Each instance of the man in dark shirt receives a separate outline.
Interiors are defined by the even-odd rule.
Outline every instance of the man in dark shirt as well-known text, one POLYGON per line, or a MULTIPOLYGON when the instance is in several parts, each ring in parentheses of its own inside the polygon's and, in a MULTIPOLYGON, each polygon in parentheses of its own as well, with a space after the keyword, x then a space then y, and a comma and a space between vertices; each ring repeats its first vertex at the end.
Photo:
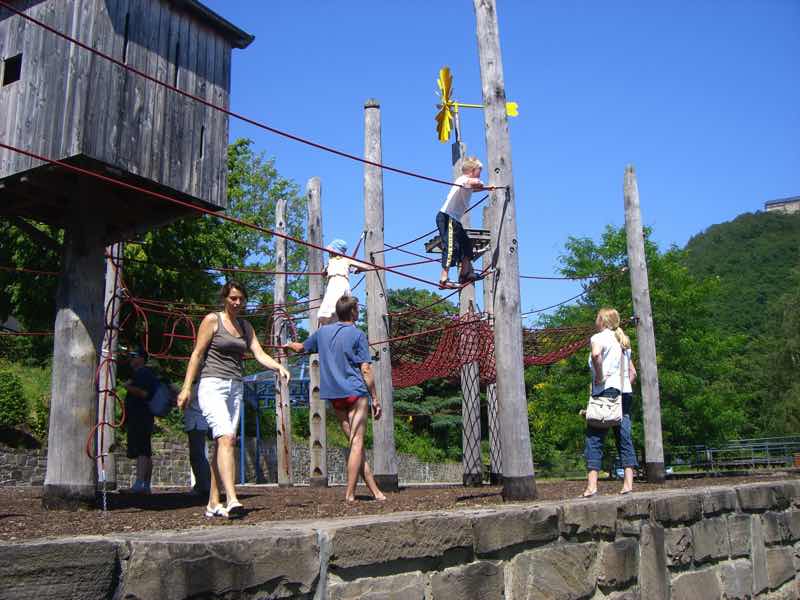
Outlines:
POLYGON ((131 489, 133 493, 149 494, 152 471, 152 457, 151 440, 154 424, 154 418, 150 411, 148 404, 160 384, 154 371, 146 366, 147 354, 142 348, 138 349, 129 353, 130 365, 133 370, 133 377, 125 386, 127 393, 125 400, 126 419, 128 438, 127 457, 136 460, 136 480, 131 489))

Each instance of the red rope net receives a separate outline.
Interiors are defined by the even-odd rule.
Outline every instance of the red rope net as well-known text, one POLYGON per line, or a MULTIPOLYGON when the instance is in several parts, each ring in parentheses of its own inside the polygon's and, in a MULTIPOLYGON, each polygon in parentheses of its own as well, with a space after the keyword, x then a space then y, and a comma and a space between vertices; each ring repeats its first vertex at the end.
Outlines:
MULTIPOLYGON (((399 388, 417 385, 429 379, 458 377, 461 367, 471 363, 478 363, 481 383, 493 383, 496 376, 494 349, 494 336, 490 318, 484 313, 469 313, 461 316, 438 313, 428 308, 390 314, 390 339, 383 343, 389 343, 392 359, 392 377, 394 387, 399 388)), ((594 326, 564 328, 523 328, 523 348, 525 365, 544 365, 551 364, 568 357, 587 346, 594 326)))

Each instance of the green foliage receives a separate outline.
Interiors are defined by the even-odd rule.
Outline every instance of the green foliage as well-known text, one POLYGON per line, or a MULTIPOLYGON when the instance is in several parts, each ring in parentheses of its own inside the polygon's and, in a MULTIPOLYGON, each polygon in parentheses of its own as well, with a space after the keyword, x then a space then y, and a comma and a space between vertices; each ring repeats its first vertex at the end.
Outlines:
POLYGON ((22 382, 19 376, 12 370, 5 366, 0 366, 0 427, 13 428, 23 423, 27 416, 27 405, 25 399, 22 382))

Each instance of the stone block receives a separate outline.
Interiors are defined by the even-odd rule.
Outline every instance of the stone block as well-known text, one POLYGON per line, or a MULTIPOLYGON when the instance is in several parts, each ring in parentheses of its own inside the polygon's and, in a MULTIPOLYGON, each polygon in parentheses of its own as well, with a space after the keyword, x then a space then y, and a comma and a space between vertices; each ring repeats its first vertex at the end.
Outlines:
POLYGON ((754 518, 749 515, 737 514, 727 516, 728 524, 727 522, 731 555, 733 557, 749 556, 751 549, 751 519, 754 518))
POLYGON ((601 551, 597 562, 598 584, 604 592, 609 590, 625 588, 635 580, 638 572, 638 544, 636 540, 628 538, 618 540, 612 543, 604 545, 601 551))
POLYGON ((694 558, 694 550, 692 534, 692 530, 688 528, 683 527, 664 530, 665 547, 668 567, 680 567, 691 564, 694 558))
POLYGON ((752 566, 748 560, 738 560, 721 564, 718 568, 718 573, 722 587, 723 597, 727 600, 748 600, 752 597, 753 577, 752 566))
POLYGON ((767 511, 761 516, 764 533, 765 542, 768 546, 790 541, 792 534, 790 527, 790 518, 788 512, 779 512, 767 511))
POLYGON ((641 596, 638 590, 633 589, 619 592, 615 592, 610 594, 605 598, 608 600, 641 600, 641 596))
POLYGON ((683 573, 675 577, 671 583, 671 600, 704 600, 722 598, 722 593, 721 584, 716 574, 712 568, 699 571, 694 571, 683 573))
POLYGON ((421 572, 415 572, 390 576, 358 579, 350 582, 329 582, 328 589, 328 600, 424 600, 425 596, 426 578, 421 572))
POLYGON ((649 600, 669 600, 669 583, 666 559, 664 529, 656 524, 648 524, 643 526, 640 541, 639 576, 639 585, 642 598, 649 600))
POLYGON ((768 588, 768 579, 766 550, 762 522, 760 518, 751 518, 751 546, 750 559, 753 571, 753 594, 756 595, 764 591, 768 588))
POLYGON ((602 538, 613 539, 616 529, 617 512, 619 504, 619 500, 597 500, 571 503, 563 505, 562 534, 568 538, 586 539, 593 538, 602 538))
POLYGON ((504 590, 504 572, 502 566, 488 561, 481 561, 447 569, 431 576, 431 600, 450 600, 456 598, 468 598, 478 600, 501 600, 505 597, 504 590))
POLYGON ((344 569, 391 562, 400 560, 440 558, 448 551, 459 549, 472 553, 474 538, 470 519, 456 514, 440 514, 428 516, 417 516, 369 517, 353 522, 343 522, 326 529, 330 539, 331 551, 329 564, 332 569, 344 569))
POLYGON ((511 508, 482 512, 473 517, 472 521, 475 549, 475 553, 479 555, 487 555, 509 547, 521 544, 532 544, 548 542, 557 539, 559 535, 559 516, 557 507, 546 507, 544 508, 511 508))
POLYGON ((795 573, 793 551, 792 547, 777 547, 766 549, 767 579, 770 590, 774 590, 780 587, 785 583, 795 577, 795 573))
POLYGON ((789 541, 794 542, 800 540, 800 510, 792 509, 785 513, 789 529, 789 541))
POLYGON ((742 511, 749 512, 761 512, 769 510, 785 510, 789 505, 789 489, 780 484, 747 484, 735 488, 739 502, 742 511))
POLYGON ((507 566, 507 583, 506 596, 515 600, 537 600, 544 598, 555 600, 577 600, 591 597, 595 590, 595 582, 590 570, 597 553, 597 543, 590 542, 581 544, 568 544, 527 551, 516 556, 507 566))
POLYGON ((648 498, 626 496, 624 501, 618 505, 618 514, 619 518, 628 519, 644 519, 649 518, 652 506, 652 501, 648 498))
POLYGON ((694 548, 694 563, 699 564, 728 557, 730 553, 730 545, 729 536, 727 528, 727 520, 724 516, 723 517, 708 518, 698 522, 691 526, 694 548))
POLYGON ((190 532, 170 535, 142 535, 128 540, 129 555, 123 566, 122 579, 117 598, 149 598, 238 597, 252 591, 271 598, 293 598, 299 595, 312 593, 316 587, 320 569, 319 546, 315 532, 300 530, 283 530, 273 527, 227 527, 195 530, 190 532))
POLYGON ((654 514, 655 520, 663 525, 671 525, 688 523, 692 523, 700 519, 702 515, 702 510, 701 497, 697 494, 684 493, 671 495, 655 500, 653 504, 654 514))
POLYGON ((722 513, 731 512, 736 510, 736 493, 732 490, 710 490, 702 495, 702 509, 704 515, 717 515, 722 513))
POLYGON ((120 542, 101 538, 88 537, 69 540, 56 540, 16 544, 0 543, 0 599, 23 598, 49 599, 80 598, 103 598, 112 596, 117 584, 120 542))

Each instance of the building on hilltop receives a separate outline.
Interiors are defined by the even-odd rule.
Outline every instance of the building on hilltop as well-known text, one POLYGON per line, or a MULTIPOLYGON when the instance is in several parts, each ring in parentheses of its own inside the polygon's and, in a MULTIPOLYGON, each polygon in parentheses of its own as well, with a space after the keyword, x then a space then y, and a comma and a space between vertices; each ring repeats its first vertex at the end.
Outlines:
POLYGON ((767 212, 772 212, 776 211, 790 214, 800 212, 800 196, 796 196, 768 201, 764 203, 764 210, 767 212))

